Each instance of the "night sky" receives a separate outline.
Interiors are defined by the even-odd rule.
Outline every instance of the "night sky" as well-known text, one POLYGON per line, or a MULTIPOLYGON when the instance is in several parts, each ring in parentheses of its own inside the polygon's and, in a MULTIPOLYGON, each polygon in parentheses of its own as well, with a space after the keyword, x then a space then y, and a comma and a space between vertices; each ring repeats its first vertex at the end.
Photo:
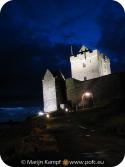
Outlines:
POLYGON ((42 99, 41 80, 46 69, 49 68, 56 70, 61 70, 66 77, 70 77, 70 66, 69 62, 70 52, 70 45, 73 45, 74 52, 77 52, 83 44, 92 49, 96 48, 110 57, 112 70, 114 72, 125 71, 125 14, 123 8, 118 3, 111 0, 40 0, 13 0, 12 2, 8 2, 2 9, 0 16, 0 106, 19 105, 41 105, 42 99))

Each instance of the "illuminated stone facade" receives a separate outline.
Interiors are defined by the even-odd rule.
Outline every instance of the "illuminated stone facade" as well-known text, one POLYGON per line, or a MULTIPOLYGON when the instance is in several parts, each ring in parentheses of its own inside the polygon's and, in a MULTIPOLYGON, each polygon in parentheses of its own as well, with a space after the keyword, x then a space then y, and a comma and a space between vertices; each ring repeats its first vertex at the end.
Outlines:
POLYGON ((125 73, 115 73, 117 74, 112 74, 89 80, 83 81, 79 81, 72 78, 70 78, 66 79, 67 94, 67 98, 69 102, 70 101, 73 108, 77 107, 75 106, 80 106, 82 101, 82 97, 85 92, 91 92, 93 96, 93 103, 95 106, 107 103, 109 103, 114 99, 125 99, 125 94, 123 93, 125 90, 125 73))
POLYGON ((112 82, 110 83, 110 79, 115 82, 114 78, 113 80, 111 78, 111 72, 110 65, 110 61, 108 57, 102 54, 97 50, 90 51, 89 49, 83 46, 82 47, 79 52, 76 56, 72 55, 70 58, 71 66, 71 71, 72 77, 68 79, 65 80, 64 76, 60 72, 56 72, 56 73, 49 70, 47 70, 42 81, 43 87, 43 96, 44 112, 51 112, 56 111, 61 108, 61 109, 66 107, 64 106, 71 103, 71 106, 76 106, 81 103, 82 94, 86 91, 90 91, 95 94, 93 95, 95 104, 101 99, 107 98, 109 96, 102 95, 104 94, 103 90, 108 90, 109 92, 111 87, 112 89, 113 84, 112 82), (109 77, 103 78, 103 76, 106 76, 109 75, 109 77))
POLYGON ((59 72, 52 72, 49 70, 47 70, 42 81, 43 89, 43 96, 44 108, 44 112, 52 112, 58 110, 60 106, 61 105, 66 103, 66 94, 65 79, 63 75, 59 72))
POLYGON ((108 57, 103 54, 102 54, 97 50, 90 51, 89 49, 83 46, 82 47, 77 55, 75 57, 74 55, 70 57, 71 66, 71 70, 72 78, 82 81, 91 79, 96 78, 110 74, 111 74, 110 63, 110 61, 108 57))

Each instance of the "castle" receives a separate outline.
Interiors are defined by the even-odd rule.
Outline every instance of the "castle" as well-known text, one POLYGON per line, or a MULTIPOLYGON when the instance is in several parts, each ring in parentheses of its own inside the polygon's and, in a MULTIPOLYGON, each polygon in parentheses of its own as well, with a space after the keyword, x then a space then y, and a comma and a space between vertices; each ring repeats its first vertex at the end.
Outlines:
POLYGON ((65 78, 61 72, 54 72, 47 69, 47 70, 42 81, 43 91, 43 96, 44 112, 51 112, 56 111, 60 109, 64 110, 67 106, 73 109, 81 108, 102 103, 104 101, 114 98, 114 97, 119 98, 121 95, 120 85, 122 81, 120 80, 123 78, 118 75, 115 75, 111 74, 110 62, 109 58, 105 55, 96 50, 91 51, 87 47, 83 46, 82 46, 80 50, 76 56, 71 52, 70 60, 71 66, 71 78, 65 79, 65 78), (115 82, 115 87, 114 85, 115 82))

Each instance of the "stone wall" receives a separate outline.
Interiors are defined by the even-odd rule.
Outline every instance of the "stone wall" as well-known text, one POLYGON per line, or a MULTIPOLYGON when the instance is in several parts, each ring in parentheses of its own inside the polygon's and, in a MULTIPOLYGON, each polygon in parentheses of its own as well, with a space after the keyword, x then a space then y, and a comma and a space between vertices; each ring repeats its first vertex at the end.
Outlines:
POLYGON ((103 54, 101 54, 98 50, 88 51, 84 52, 86 51, 84 50, 88 48, 83 47, 79 50, 81 51, 75 56, 73 54, 70 58, 71 68, 72 79, 73 78, 77 80, 82 81, 91 79, 101 77, 99 76, 104 76, 110 74, 111 74, 110 63, 110 61, 108 57, 103 54))
POLYGON ((67 100, 66 93, 66 84, 64 79, 62 78, 64 77, 59 76, 61 77, 56 77, 55 80, 56 90, 57 104, 58 108, 60 108, 60 104, 66 104, 67 100))
POLYGON ((67 100, 66 93, 66 88, 65 79, 61 73, 59 72, 52 72, 48 70, 47 70, 42 81, 43 91, 43 97, 44 111, 47 112, 51 112, 56 111, 60 108, 60 104, 66 104, 67 100))
POLYGON ((49 70, 47 70, 44 77, 44 80, 42 80, 43 90, 43 98, 44 110, 45 112, 49 112, 56 111, 57 109, 57 103, 56 88, 55 79, 52 74, 49 70))
POLYGON ((77 105, 82 99, 82 95, 86 92, 91 92, 93 95, 93 99, 94 105, 98 104, 102 104, 102 103, 107 101, 107 102, 113 99, 120 98, 125 98, 123 91, 125 91, 125 73, 115 73, 117 74, 112 74, 98 78, 93 79, 86 81, 80 81, 70 78, 66 80, 67 94, 68 101, 71 101, 73 106, 77 105))

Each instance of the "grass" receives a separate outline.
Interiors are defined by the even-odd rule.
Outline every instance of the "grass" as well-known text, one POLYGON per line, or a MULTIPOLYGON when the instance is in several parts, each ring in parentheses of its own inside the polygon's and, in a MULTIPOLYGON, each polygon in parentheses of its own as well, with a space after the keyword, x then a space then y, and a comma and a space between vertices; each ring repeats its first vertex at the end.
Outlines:
POLYGON ((124 143, 125 135, 125 114, 122 107, 118 106, 114 107, 113 105, 101 106, 96 106, 95 108, 87 109, 82 111, 78 111, 73 113, 59 113, 61 114, 54 113, 50 116, 50 120, 44 117, 39 117, 35 116, 27 119, 20 123, 9 126, 10 127, 1 128, 0 135, 0 153, 8 163, 13 164, 16 159, 19 163, 19 159, 24 158, 32 158, 36 159, 40 158, 45 158, 46 155, 56 156, 69 157, 73 155, 78 158, 82 155, 81 152, 86 153, 93 152, 106 152, 105 158, 107 162, 112 161, 115 155, 119 155, 123 152, 125 152, 125 141, 124 143), (88 129, 80 129, 79 126, 85 127, 88 129), (86 137, 87 133, 91 136, 86 137), (111 156, 107 155, 112 152, 111 156))

